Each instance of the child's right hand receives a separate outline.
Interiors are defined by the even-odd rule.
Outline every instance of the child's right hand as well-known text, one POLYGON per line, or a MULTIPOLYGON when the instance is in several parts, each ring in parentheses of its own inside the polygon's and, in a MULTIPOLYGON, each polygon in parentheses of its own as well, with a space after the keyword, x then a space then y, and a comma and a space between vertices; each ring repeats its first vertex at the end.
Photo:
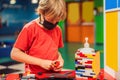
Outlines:
POLYGON ((60 64, 63 64, 59 62, 61 61, 53 61, 52 65, 52 69, 53 71, 58 72, 62 70, 62 65, 60 64))
POLYGON ((51 60, 42 60, 42 63, 40 63, 40 66, 45 69, 47 70, 51 70, 52 62, 51 60))

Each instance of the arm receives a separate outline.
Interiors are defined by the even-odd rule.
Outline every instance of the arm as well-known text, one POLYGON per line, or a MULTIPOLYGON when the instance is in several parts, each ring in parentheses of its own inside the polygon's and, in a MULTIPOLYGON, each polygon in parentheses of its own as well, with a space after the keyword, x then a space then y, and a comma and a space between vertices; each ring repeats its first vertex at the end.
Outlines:
POLYGON ((64 61, 62 57, 60 52, 58 52, 59 55, 58 60, 62 62, 63 64, 64 62, 64 61))
POLYGON ((27 54, 21 50, 17 48, 13 48, 11 52, 11 57, 12 59, 17 61, 22 62, 29 64, 37 65, 40 66, 45 69, 48 70, 51 68, 52 61, 48 60, 45 60, 31 56, 27 54), (42 64, 41 65, 41 63, 42 63, 42 64))

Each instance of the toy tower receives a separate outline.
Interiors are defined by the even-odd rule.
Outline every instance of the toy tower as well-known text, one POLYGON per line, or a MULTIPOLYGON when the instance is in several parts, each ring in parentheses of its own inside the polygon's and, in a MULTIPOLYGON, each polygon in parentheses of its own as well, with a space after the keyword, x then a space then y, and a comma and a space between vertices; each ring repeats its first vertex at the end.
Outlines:
POLYGON ((84 48, 79 48, 75 54, 75 65, 76 73, 76 77, 85 78, 90 78, 88 77, 92 78, 96 78, 100 71, 100 52, 99 51, 95 51, 95 50, 89 47, 88 38, 86 37, 85 39, 84 48))

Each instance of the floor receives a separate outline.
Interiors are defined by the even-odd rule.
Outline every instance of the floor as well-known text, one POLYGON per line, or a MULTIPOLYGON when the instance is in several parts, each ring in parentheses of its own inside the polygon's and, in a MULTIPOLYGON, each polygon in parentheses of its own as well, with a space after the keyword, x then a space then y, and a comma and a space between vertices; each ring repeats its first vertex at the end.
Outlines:
POLYGON ((104 69, 101 69, 101 70, 97 78, 80 78, 80 77, 75 80, 117 80, 115 79, 109 75, 109 74, 104 71, 104 69))
POLYGON ((16 63, 7 67, 2 65, 0 65, 0 74, 4 74, 17 73, 23 73, 24 71, 24 64, 22 63, 16 63))
MULTIPOLYGON (((64 66, 63 68, 66 69, 74 70, 75 69, 74 65, 75 66, 74 62, 74 58, 75 58, 74 54, 78 48, 82 48, 83 46, 83 44, 79 43, 64 43, 64 48, 59 49, 59 50, 61 53, 64 60, 65 61, 64 66)), ((0 58, 0 74, 5 74, 16 73, 20 73, 24 72, 24 64, 22 63, 17 62, 12 60, 8 57, 4 58, 0 58)), ((105 73, 103 69, 104 67, 103 63, 104 65, 103 51, 103 45, 99 44, 98 45, 94 45, 90 44, 90 48, 91 47, 97 50, 100 50, 101 54, 100 53, 101 65, 100 66, 102 70, 101 71, 100 73, 103 73, 99 75, 99 78, 102 76, 105 76, 105 79, 98 79, 99 80, 113 80, 115 79, 111 78, 112 77, 106 74, 108 73, 105 73)), ((1 40, 5 41, 3 39, 4 39, 2 36, 2 40, 1 38, 0 40, 1 40)), ((80 79, 78 80, 82 80, 84 79, 80 79)), ((12 39, 11 43, 13 41, 12 39)))

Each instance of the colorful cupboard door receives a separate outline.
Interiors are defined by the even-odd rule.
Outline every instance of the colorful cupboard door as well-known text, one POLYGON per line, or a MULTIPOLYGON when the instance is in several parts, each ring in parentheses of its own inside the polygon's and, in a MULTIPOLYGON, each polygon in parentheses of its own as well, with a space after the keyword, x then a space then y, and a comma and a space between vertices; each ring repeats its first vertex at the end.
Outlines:
POLYGON ((105 55, 105 71, 106 71, 112 76, 118 80, 120 79, 119 74, 120 76, 120 0, 105 0, 104 5, 105 5, 104 14, 104 38, 105 38, 104 41, 105 39, 104 45, 105 43, 104 47, 105 55), (113 1, 112 3, 110 2, 113 1))

